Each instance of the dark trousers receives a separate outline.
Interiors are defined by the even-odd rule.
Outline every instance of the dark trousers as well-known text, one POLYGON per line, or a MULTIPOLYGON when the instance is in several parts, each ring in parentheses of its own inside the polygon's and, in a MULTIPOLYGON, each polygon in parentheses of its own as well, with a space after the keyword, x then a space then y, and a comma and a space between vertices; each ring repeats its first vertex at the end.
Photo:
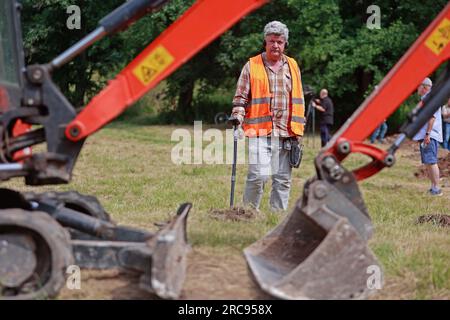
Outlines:
POLYGON ((331 138, 330 129, 331 131, 331 125, 329 124, 322 123, 321 122, 320 127, 321 145, 322 147, 326 145, 331 138))

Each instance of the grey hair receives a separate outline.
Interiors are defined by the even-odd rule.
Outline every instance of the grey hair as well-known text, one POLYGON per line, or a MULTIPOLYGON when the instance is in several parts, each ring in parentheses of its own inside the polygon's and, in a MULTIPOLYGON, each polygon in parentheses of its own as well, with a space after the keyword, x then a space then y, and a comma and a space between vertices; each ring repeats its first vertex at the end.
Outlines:
POLYGON ((270 21, 264 28, 264 37, 271 34, 280 35, 284 37, 287 43, 288 42, 289 32, 289 31, 286 25, 278 21, 270 21))
POLYGON ((432 81, 431 79, 427 77, 428 78, 426 78, 422 81, 422 85, 423 85, 427 86, 432 87, 432 81))

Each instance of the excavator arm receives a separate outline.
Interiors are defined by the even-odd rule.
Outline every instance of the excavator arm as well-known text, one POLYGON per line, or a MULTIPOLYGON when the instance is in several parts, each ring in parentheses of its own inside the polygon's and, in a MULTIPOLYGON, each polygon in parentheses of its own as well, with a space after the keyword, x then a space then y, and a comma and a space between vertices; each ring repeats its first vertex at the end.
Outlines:
POLYGON ((361 153, 371 157, 373 161, 365 166, 353 171, 357 180, 362 180, 379 172, 383 167, 393 165, 394 161, 393 154, 405 137, 412 138, 416 133, 439 107, 447 96, 449 92, 448 74, 444 73, 446 77, 436 84, 422 108, 415 109, 409 118, 409 122, 402 129, 404 135, 386 152, 363 142, 378 126, 385 119, 389 117, 401 104, 416 89, 423 79, 432 73, 444 62, 450 58, 450 46, 446 45, 450 42, 450 4, 448 4, 427 28, 386 76, 379 85, 333 137, 318 156, 319 160, 332 154, 339 161, 344 160, 350 153, 361 153))

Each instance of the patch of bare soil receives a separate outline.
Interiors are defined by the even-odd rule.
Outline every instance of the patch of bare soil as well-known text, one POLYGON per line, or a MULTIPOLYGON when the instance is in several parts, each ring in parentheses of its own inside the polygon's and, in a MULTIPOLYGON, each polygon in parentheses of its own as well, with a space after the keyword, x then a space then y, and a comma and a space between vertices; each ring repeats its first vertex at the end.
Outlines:
MULTIPOLYGON (((242 254, 226 255, 212 250, 194 249, 188 254, 188 264, 185 282, 179 299, 205 300, 210 299, 273 299, 260 290, 249 274, 245 259, 242 254)), ((139 276, 121 272, 117 270, 99 271, 81 269, 81 289, 70 290, 64 287, 57 299, 107 299, 136 300, 149 299, 154 300, 159 298, 138 288, 139 276)))
POLYGON ((210 215, 211 214, 213 218, 220 220, 239 221, 248 221, 252 220, 258 216, 258 214, 256 210, 249 208, 235 207, 231 209, 219 210, 215 209, 210 211, 210 215))
MULTIPOLYGON (((420 161, 420 151, 419 142, 406 139, 401 146, 400 150, 402 150, 401 157, 413 159, 420 161)), ((439 147, 438 165, 440 170, 440 176, 443 178, 450 178, 450 152, 447 151, 439 147)), ((428 178, 426 168, 423 164, 417 167, 417 171, 413 173, 415 177, 420 179, 424 179, 428 178)), ((395 141, 398 138, 399 134, 395 134, 385 138, 384 145, 392 145, 395 141)), ((448 182, 444 180, 444 187, 448 186, 448 182)))
MULTIPOLYGON (((450 177, 450 153, 446 153, 448 154, 438 157, 438 164, 440 172, 440 177, 450 177)), ((416 178, 427 178, 427 172, 425 166, 420 166, 419 168, 414 174, 416 178)))
POLYGON ((189 262, 187 270, 187 276, 180 299, 272 299, 270 296, 261 291, 251 277, 243 254, 237 255, 226 255, 213 253, 211 250, 205 251, 198 249, 192 251, 189 257, 189 262))
POLYGON ((418 218, 416 222, 417 224, 430 223, 431 223, 438 226, 445 227, 450 227, 450 217, 449 215, 437 214, 429 214, 427 215, 423 215, 418 218))
POLYGON ((58 299, 68 300, 71 299, 102 300, 129 300, 158 299, 157 297, 139 288, 139 275, 136 275, 122 272, 118 270, 93 270, 81 269, 81 289, 69 289, 65 287, 59 294, 58 299))

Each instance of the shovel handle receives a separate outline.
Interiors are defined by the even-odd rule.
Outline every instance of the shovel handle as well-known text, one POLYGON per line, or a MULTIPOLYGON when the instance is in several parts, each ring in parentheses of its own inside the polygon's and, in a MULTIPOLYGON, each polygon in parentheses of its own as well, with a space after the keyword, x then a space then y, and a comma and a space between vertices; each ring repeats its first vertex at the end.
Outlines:
POLYGON ((238 139, 237 135, 238 125, 233 125, 234 130, 233 135, 234 135, 233 152, 233 161, 232 168, 231 183, 230 202, 230 208, 234 208, 234 194, 235 190, 236 174, 237 153, 237 145, 238 139))

